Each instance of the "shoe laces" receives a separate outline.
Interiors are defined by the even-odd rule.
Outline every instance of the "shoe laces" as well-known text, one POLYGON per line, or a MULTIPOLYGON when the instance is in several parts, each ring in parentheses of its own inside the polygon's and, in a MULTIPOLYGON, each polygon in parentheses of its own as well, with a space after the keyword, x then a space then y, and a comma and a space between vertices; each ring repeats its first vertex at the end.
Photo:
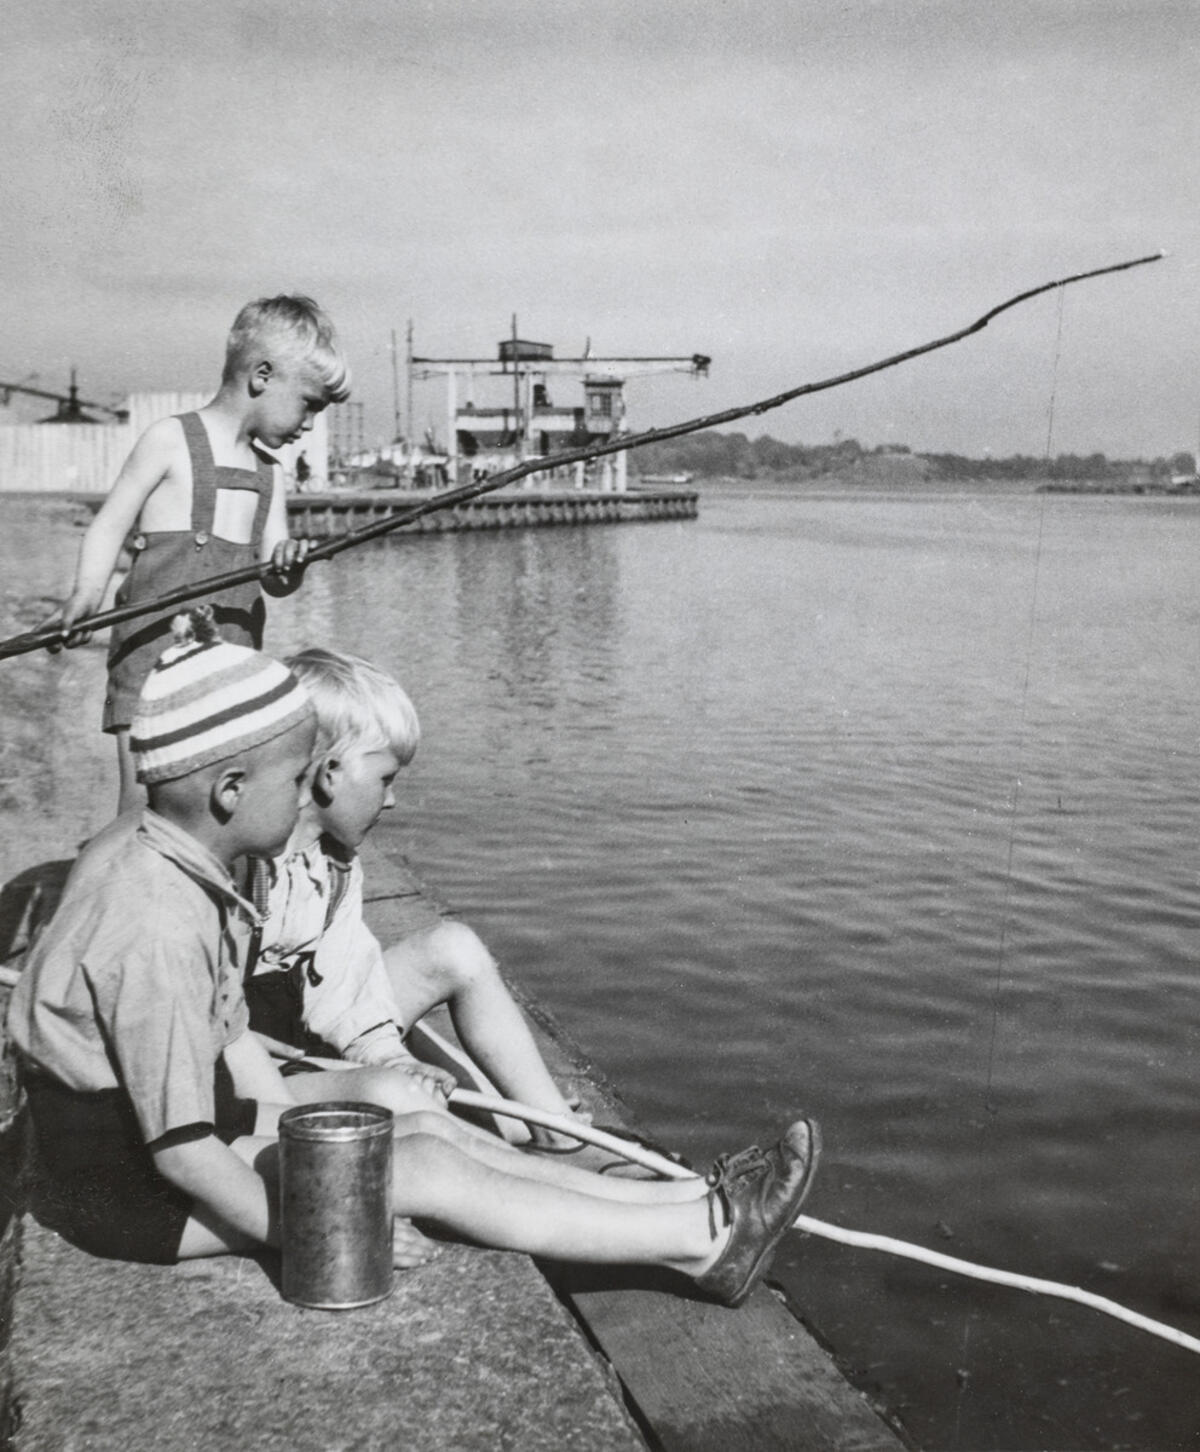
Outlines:
POLYGON ((741 1151, 719 1155, 706 1175, 708 1216, 711 1237, 715 1239, 718 1232, 715 1209, 718 1198, 725 1213, 726 1223, 731 1226, 733 1219, 731 1195, 737 1188, 762 1178, 770 1169, 770 1162, 765 1151, 755 1145, 741 1151))

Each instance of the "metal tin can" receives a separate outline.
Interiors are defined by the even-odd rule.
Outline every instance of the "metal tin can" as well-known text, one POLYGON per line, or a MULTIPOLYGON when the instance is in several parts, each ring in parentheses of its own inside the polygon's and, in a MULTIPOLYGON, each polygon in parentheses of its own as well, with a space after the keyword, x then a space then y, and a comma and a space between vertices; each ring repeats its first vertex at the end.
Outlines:
POLYGON ((392 1290, 392 1149, 393 1117, 391 1111, 368 1103, 333 1101, 290 1108, 279 1119, 280 1167, 280 1220, 283 1297, 294 1304, 321 1309, 352 1309, 385 1299, 392 1290))

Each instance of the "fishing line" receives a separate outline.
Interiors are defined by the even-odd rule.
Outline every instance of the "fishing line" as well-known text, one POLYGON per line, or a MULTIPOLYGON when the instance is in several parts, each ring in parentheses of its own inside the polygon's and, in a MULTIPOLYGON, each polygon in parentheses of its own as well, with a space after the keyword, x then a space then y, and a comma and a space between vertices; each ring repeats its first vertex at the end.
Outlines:
MULTIPOLYGON (((792 1223, 795 1230, 854 1247, 883 1252, 980 1280, 1071 1301, 1099 1311, 1200 1355, 1200 1339, 1081 1288, 977 1264, 890 1237, 846 1229, 802 1214, 792 1223)), ((651 1149, 569 1118, 496 1096, 459 1089, 450 1094, 450 1104, 519 1120, 564 1134, 582 1142, 592 1144, 670 1180, 702 1179, 696 1172, 651 1149)))
MULTIPOLYGON (((1022 783, 1021 777, 1027 734, 1027 711, 1033 653, 1037 630, 1037 611, 1044 538, 1045 493, 1040 500, 1018 725, 1017 752, 1009 819, 1009 827, 999 941, 991 991, 990 1026, 984 1092, 984 1118, 982 1134, 986 1135, 999 1110, 993 1096, 995 1065, 998 1046, 1001 996, 1007 958, 1016 830, 1022 783)), ((1048 474, 1053 431, 1058 372, 1061 354, 1065 291, 1059 288, 1056 331, 1051 374, 1044 461, 1048 474)), ((968 1363, 972 1324, 969 1308, 964 1314, 959 1360, 964 1366, 968 1363)), ((983 1203, 986 1181, 984 1148, 981 1142, 977 1178, 977 1203, 983 1203)), ((960 1378, 956 1400, 955 1435, 959 1435, 962 1404, 967 1392, 966 1378, 960 1378)))
MULTIPOLYGON (((1036 637, 1038 600, 1044 540, 1045 498, 1043 493, 1039 506, 1029 618, 1027 626, 1025 656, 1018 725, 1016 768, 1010 810, 1004 892, 1002 903, 1001 928, 991 999, 992 1012, 985 1089, 985 1108, 991 1116, 998 1112, 992 1096, 999 1021, 999 1003, 1002 978, 1007 956, 1016 828, 1022 783, 1021 774, 1027 731, 1027 712, 1034 642, 1036 637)), ((1060 289, 1058 303, 1057 335, 1053 360, 1045 461, 1049 466, 1057 376, 1061 350, 1063 310, 1063 294, 1060 289)))
MULTIPOLYGON (((1164 254, 1155 254, 1068 277, 1030 289, 993 308, 959 331, 849 372, 788 390, 774 397, 673 426, 526 463, 475 484, 452 489, 322 545, 310 553, 310 561, 329 558, 368 539, 380 537, 428 513, 483 495, 519 478, 557 466, 601 457, 768 411, 795 398, 845 384, 958 341, 983 328, 997 315, 1041 293, 1059 289, 1058 335, 1049 410, 1046 454, 1049 459, 1062 328, 1063 290, 1067 284, 1157 261, 1164 254)), ((1200 1340, 1079 1288, 977 1265, 889 1237, 843 1229, 807 1216, 799 1216, 794 1228, 848 1245, 897 1255, 976 1278, 1086 1305, 1199 1354, 1200 1340)), ((1007 954, 1007 925, 1015 847, 1015 832, 1043 541, 1045 502, 1040 509, 1018 743, 1018 770, 1013 793, 1001 933, 992 994, 992 1021, 984 1104, 990 1114, 996 1113, 992 1098, 998 1032, 1000 987, 1007 954)), ((599 1143, 609 1151, 671 1178, 696 1178, 693 1172, 660 1155, 562 1116, 549 1115, 510 1101, 457 1089, 451 1102, 540 1125, 586 1142, 599 1143)), ((262 565, 217 576, 144 603, 102 613, 74 623, 73 630, 91 629, 162 610, 229 586, 265 576, 272 567, 262 565)), ((0 660, 65 640, 70 633, 60 628, 44 627, 0 643, 0 660)), ((969 1337, 969 1322, 964 1337, 964 1351, 969 1337)))

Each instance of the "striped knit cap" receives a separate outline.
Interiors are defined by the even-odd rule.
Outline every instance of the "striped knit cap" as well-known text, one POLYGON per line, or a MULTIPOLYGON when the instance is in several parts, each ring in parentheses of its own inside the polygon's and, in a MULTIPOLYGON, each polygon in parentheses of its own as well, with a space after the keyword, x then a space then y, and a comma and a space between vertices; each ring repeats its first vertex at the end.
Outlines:
POLYGON ((256 650, 222 641, 213 620, 211 607, 203 606, 175 617, 171 624, 175 643, 162 653, 143 686, 131 725, 130 746, 137 768, 137 780, 144 785, 173 780, 273 739, 310 715, 313 708, 302 686, 281 663, 256 650))

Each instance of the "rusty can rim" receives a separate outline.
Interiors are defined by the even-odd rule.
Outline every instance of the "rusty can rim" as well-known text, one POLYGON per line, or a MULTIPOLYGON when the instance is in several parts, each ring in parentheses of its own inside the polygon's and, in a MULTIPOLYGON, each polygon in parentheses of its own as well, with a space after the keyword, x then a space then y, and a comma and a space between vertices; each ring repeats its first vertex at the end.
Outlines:
POLYGON ((279 1138, 318 1142, 349 1142, 389 1135, 393 1132, 394 1117, 391 1111, 382 1106, 359 1101, 332 1101, 293 1106, 279 1116, 279 1138))

